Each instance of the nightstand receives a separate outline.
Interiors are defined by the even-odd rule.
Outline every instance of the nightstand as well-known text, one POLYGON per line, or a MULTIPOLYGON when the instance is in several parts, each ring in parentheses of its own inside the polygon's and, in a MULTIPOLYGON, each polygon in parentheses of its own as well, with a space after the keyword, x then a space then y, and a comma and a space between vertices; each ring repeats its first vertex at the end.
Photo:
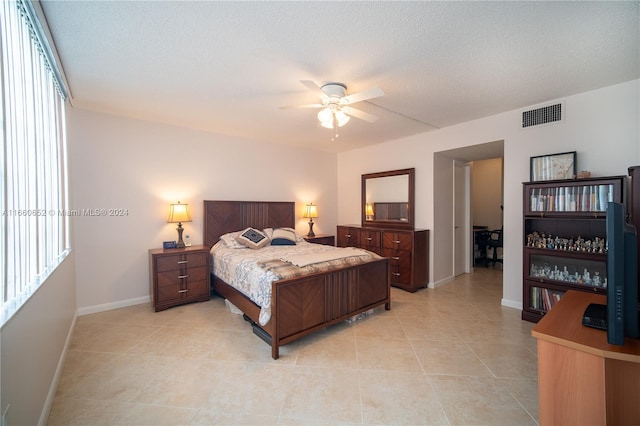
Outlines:
POLYGON ((316 234, 314 237, 310 237, 306 236, 303 237, 307 242, 320 244, 332 246, 335 246, 335 236, 331 235, 316 234))
POLYGON ((156 312, 178 305, 198 301, 208 301, 210 294, 209 256, 209 248, 205 246, 193 246, 180 249, 149 249, 150 263, 150 278, 152 293, 152 303, 156 312))

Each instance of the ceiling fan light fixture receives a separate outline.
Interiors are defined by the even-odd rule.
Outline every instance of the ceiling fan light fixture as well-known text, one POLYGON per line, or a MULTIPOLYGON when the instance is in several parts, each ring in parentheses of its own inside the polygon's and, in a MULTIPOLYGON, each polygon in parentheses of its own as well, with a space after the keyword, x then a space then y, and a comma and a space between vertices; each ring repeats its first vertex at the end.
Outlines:
POLYGON ((317 116, 320 122, 324 125, 324 123, 328 123, 332 126, 330 128, 332 127, 333 115, 331 109, 327 107, 318 112, 317 116))
POLYGON ((337 124, 337 127, 342 127, 350 121, 350 117, 346 114, 338 107, 332 106, 334 107, 327 107, 321 110, 317 115, 318 118, 322 126, 329 129, 333 129, 337 124))
POLYGON ((337 110, 335 114, 338 126, 338 127, 342 127, 350 121, 350 117, 346 114, 340 109, 337 110))

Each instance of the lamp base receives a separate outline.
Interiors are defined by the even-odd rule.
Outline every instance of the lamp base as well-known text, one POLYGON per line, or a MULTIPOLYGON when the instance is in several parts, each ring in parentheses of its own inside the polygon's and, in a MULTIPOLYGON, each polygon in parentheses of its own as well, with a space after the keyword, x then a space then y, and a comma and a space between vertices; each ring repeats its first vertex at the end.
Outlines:
POLYGON ((309 234, 308 232, 307 237, 315 237, 315 233, 313 232, 313 228, 314 222, 311 220, 309 223, 309 234))
POLYGON ((185 244, 183 240, 182 236, 184 229, 181 224, 182 223, 179 223, 177 228, 178 234, 178 241, 176 244, 176 248, 185 248, 185 244))

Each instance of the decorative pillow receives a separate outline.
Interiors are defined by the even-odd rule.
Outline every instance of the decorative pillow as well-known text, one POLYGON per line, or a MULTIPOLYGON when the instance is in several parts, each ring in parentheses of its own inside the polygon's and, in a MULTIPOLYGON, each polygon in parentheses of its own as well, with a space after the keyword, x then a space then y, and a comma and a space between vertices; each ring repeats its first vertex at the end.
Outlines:
POLYGON ((236 232, 228 233, 221 236, 219 240, 223 241, 226 246, 226 247, 234 249, 245 248, 245 246, 239 243, 236 239, 242 232, 243 231, 238 231, 236 232))
POLYGON ((265 234, 260 231, 250 227, 243 230, 240 234, 236 239, 239 243, 249 248, 254 249, 258 249, 268 244, 269 243, 269 239, 265 234))
POLYGON ((296 245, 296 232, 289 228, 278 228, 273 230, 271 240, 271 245, 296 245))
MULTIPOLYGON (((276 229, 281 229, 290 231, 294 233, 295 237, 295 241, 298 242, 303 241, 304 239, 301 235, 297 234, 297 233, 293 228, 289 228, 285 227, 286 228, 275 228, 276 229)), ((266 228, 262 231, 272 240, 274 228, 270 228, 266 228)))
POLYGON ((266 228, 261 231, 270 239, 272 239, 273 229, 274 228, 266 228))

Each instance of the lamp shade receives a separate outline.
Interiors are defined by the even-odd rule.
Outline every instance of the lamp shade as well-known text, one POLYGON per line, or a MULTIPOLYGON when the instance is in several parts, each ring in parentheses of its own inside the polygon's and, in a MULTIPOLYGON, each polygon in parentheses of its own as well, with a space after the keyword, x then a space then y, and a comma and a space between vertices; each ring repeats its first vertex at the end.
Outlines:
POLYGON ((369 216, 373 216, 374 214, 373 205, 369 203, 367 203, 366 206, 365 215, 369 216))
POLYGON ((192 220, 188 208, 188 204, 182 204, 181 205, 179 201, 177 204, 170 204, 170 209, 169 216, 167 222, 170 223, 191 222, 192 220))
POLYGON ((307 205, 306 204, 303 216, 305 218, 315 218, 319 217, 318 214, 317 206, 311 203, 307 205))

